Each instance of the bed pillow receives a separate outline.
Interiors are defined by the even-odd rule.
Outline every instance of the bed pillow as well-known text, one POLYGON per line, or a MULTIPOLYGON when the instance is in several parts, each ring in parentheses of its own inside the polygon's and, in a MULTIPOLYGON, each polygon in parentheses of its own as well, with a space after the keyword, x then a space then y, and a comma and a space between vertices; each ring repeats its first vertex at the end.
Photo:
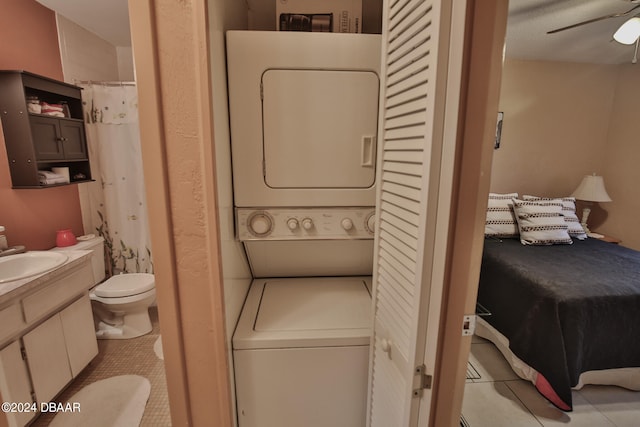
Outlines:
POLYGON ((513 199, 513 206, 518 225, 520 240, 523 245, 542 245, 565 244, 572 244, 573 242, 568 233, 568 226, 564 219, 562 212, 563 206, 562 202, 546 201, 538 201, 530 200, 528 201, 513 199))
POLYGON ((568 232, 570 236, 582 240, 587 239, 587 235, 584 230, 576 213, 575 197, 553 198, 547 198, 525 195, 523 197, 524 200, 539 200, 559 202, 563 204, 563 209, 562 211, 564 219, 568 226, 568 232))
POLYGON ((485 237, 501 237, 505 238, 512 237, 519 237, 518 228, 515 216, 513 210, 513 199, 518 197, 517 193, 500 194, 494 193, 490 193, 489 195, 486 220, 485 225, 485 237))

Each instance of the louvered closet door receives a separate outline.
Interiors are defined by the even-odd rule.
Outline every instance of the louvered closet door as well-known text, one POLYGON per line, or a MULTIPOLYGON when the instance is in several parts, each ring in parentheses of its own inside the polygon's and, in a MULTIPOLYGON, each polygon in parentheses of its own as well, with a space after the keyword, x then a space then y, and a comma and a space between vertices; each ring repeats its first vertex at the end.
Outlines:
MULTIPOLYGON (((417 425, 418 409, 430 405, 420 405, 420 394, 430 400, 430 392, 413 392, 419 388, 420 378, 414 370, 423 363, 434 254, 438 253, 434 237, 439 198, 441 199, 443 175, 454 173, 442 161, 445 97, 447 57, 439 61, 442 51, 449 46, 449 25, 442 24, 451 21, 451 10, 442 6, 442 0, 396 0, 384 2, 383 31, 383 104, 381 108, 382 124, 381 171, 377 204, 378 214, 374 275, 375 288, 374 297, 375 312, 374 337, 371 355, 371 373, 368 424, 375 427, 401 427, 417 425)), ((447 227, 446 223, 438 222, 437 227, 447 227)))

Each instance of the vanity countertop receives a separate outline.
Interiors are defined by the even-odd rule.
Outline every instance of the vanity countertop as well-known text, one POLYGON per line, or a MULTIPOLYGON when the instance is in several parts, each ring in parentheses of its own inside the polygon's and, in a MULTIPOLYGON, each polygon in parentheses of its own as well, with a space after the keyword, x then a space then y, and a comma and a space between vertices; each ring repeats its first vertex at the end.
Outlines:
POLYGON ((48 282, 63 276, 69 272, 78 268, 85 262, 89 262, 93 251, 87 250, 75 250, 64 252, 68 257, 67 261, 59 267, 39 275, 0 284, 0 306, 6 302, 15 298, 21 296, 38 287, 48 282))

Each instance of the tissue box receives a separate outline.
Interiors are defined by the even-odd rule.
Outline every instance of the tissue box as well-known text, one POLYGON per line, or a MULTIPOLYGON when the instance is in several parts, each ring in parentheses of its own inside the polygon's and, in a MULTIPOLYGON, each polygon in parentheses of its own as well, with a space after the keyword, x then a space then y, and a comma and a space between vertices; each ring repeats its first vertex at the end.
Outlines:
POLYGON ((301 31, 355 33, 361 33, 362 23, 362 0, 276 0, 276 28, 281 31, 301 31))

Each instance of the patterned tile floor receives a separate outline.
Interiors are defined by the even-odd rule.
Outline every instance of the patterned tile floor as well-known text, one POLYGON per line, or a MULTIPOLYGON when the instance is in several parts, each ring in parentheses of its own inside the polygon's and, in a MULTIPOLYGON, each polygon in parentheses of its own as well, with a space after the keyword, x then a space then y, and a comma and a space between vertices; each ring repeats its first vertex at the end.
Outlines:
MULTIPOLYGON (((54 400, 58 402, 65 402, 86 385, 107 378, 118 375, 133 374, 143 376, 151 382, 151 391, 140 426, 157 427, 171 426, 164 367, 163 361, 156 356, 153 347, 160 335, 157 311, 156 307, 151 307, 150 313, 153 326, 152 332, 142 337, 125 340, 98 340, 99 354, 61 394, 54 400)), ((54 414, 43 414, 31 425, 36 427, 47 426, 51 421, 54 414)))

